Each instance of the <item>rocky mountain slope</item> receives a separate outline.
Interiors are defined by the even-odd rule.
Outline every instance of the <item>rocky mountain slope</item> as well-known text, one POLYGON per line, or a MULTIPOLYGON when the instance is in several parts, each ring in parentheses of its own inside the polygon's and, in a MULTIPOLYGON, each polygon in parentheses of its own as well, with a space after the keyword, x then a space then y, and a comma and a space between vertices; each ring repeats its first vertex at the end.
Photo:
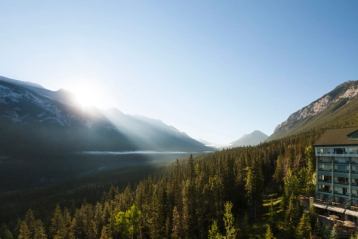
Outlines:
POLYGON ((266 134, 258 130, 256 130, 252 132, 243 136, 237 140, 231 143, 230 146, 231 147, 251 146, 254 146, 259 144, 265 141, 268 137, 266 134))
POLYGON ((333 127, 341 127, 358 126, 358 81, 348 81, 336 87, 335 89, 294 113, 289 116, 287 120, 278 125, 268 140, 272 140, 307 131, 313 129, 317 129, 333 127))

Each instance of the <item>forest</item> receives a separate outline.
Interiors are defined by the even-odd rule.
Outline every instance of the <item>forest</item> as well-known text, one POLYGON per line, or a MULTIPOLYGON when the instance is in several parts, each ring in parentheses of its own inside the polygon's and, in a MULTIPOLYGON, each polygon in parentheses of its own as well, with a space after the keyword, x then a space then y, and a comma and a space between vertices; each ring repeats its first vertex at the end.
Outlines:
POLYGON ((313 131, 265 143, 258 146, 227 149, 210 154, 180 160, 138 182, 124 188, 113 185, 95 202, 83 202, 79 205, 68 206, 54 203, 52 210, 43 211, 39 208, 28 209, 21 217, 2 224, 0 231, 0 238, 39 239, 52 238, 56 239, 85 238, 93 239, 98 238, 208 238, 214 239, 251 238, 337 238, 336 229, 327 228, 318 221, 314 210, 301 207, 300 196, 313 196, 315 177, 314 153, 312 145, 322 131, 313 131))

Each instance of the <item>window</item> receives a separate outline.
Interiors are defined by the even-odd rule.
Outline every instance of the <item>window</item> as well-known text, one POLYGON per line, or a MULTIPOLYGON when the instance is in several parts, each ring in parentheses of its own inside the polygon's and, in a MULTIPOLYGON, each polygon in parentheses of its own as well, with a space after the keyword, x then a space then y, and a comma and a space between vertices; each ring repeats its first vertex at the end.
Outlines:
POLYGON ((323 175, 319 175, 318 179, 320 182, 324 182, 331 183, 332 179, 331 181, 332 177, 331 176, 323 175))
POLYGON ((329 157, 319 157, 319 163, 331 163, 332 161, 333 160, 329 157))
POLYGON ((345 148, 334 148, 334 154, 344 154, 345 152, 345 148))
POLYGON ((337 194, 344 195, 348 195, 348 191, 346 187, 335 187, 334 189, 334 193, 337 194))
POLYGON ((347 165, 334 165, 334 171, 341 172, 348 172, 349 168, 349 166, 347 165))
POLYGON ((358 147, 356 147, 350 146, 352 147, 347 147, 347 150, 349 154, 358 154, 358 147))
POLYGON ((332 192, 331 187, 332 186, 326 185, 319 185, 318 190, 321 192, 331 193, 332 192))
POLYGON ((335 183, 340 184, 348 184, 349 181, 347 177, 335 177, 335 183))
POLYGON ((358 130, 357 130, 353 132, 352 131, 349 135, 348 133, 348 137, 352 140, 358 140, 358 130))
POLYGON ((358 173, 358 166, 356 165, 352 165, 351 168, 352 172, 354 173, 358 173))
POLYGON ((358 186, 358 178, 352 178, 352 185, 357 186, 358 186))
POLYGON ((346 204, 347 203, 347 199, 346 199, 343 197, 337 197, 336 195, 335 200, 335 202, 342 204, 346 204))
POLYGON ((358 164, 358 158, 355 157, 351 159, 351 162, 357 164, 358 164))
POLYGON ((331 171, 332 169, 332 165, 330 164, 320 163, 318 167, 319 167, 319 170, 327 171, 331 171))
POLYGON ((336 158, 335 159, 335 163, 344 163, 342 164, 346 163, 349 163, 349 159, 342 157, 338 157, 336 158))

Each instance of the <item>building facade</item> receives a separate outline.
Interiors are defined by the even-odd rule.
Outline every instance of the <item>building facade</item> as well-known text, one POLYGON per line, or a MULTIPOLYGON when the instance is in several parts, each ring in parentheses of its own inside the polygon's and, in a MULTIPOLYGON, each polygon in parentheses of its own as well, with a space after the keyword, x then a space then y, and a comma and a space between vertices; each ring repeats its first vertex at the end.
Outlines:
POLYGON ((334 129, 328 130, 319 138, 315 144, 316 168, 317 181, 316 186, 316 190, 314 206, 320 210, 325 212, 329 215, 333 214, 342 220, 346 221, 348 220, 357 223, 358 215, 358 129, 347 128, 343 129, 334 129))

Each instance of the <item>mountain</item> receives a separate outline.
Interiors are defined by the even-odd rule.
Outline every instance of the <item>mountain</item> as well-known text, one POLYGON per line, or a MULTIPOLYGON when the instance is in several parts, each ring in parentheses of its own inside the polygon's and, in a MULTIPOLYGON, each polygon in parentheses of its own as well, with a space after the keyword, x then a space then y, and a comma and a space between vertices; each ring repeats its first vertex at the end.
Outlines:
POLYGON ((0 82, 0 153, 5 154, 18 154, 39 153, 43 154, 50 153, 59 153, 63 151, 91 150, 132 150, 136 149, 135 145, 131 142, 102 114, 98 110, 84 111, 74 103, 73 97, 68 93, 63 90, 55 91, 51 91, 37 85, 1 77, 0 82))
POLYGON ((235 141, 230 144, 230 147, 234 147, 249 146, 254 146, 259 144, 265 141, 268 137, 266 134, 258 130, 256 130, 248 134, 243 135, 242 137, 235 141))
POLYGON ((95 108, 84 110, 76 104, 73 96, 64 90, 52 91, 36 84, 0 77, 0 155, 15 154, 42 153, 40 154, 92 150, 108 150, 117 151, 150 150, 203 151, 211 149, 187 135, 159 121, 142 117, 129 116, 119 112, 108 114, 95 108))
POLYGON ((358 126, 358 81, 348 81, 338 86, 334 89, 313 102, 294 113, 289 116, 287 120, 278 125, 268 140, 272 140, 282 138, 286 136, 292 135, 309 131, 314 129, 318 130, 327 128, 353 127, 358 126))
POLYGON ((183 132, 181 132, 172 126, 167 125, 159 120, 149 118, 142 116, 138 116, 125 114, 115 108, 106 112, 107 118, 133 142, 141 149, 147 150, 170 151, 201 151, 212 150, 211 148, 206 146, 202 143, 190 137, 183 132))
MULTIPOLYGON (((64 90, 52 91, 36 84, 0 77, 0 197, 2 192, 49 186, 58 184, 62 182, 81 180, 85 177, 94 177, 100 174, 105 174, 113 170, 119 170, 126 171, 138 167, 150 169, 156 165, 165 164, 177 158, 182 157, 188 152, 193 153, 213 150, 208 147, 176 129, 160 121, 140 116, 133 116, 122 113, 118 110, 104 111, 94 108, 85 110, 76 103, 73 95, 64 90), (155 151, 150 154, 142 151, 155 151), (136 153, 125 153, 129 151, 136 151, 136 153)), ((113 178, 121 177, 117 175, 113 178)))

